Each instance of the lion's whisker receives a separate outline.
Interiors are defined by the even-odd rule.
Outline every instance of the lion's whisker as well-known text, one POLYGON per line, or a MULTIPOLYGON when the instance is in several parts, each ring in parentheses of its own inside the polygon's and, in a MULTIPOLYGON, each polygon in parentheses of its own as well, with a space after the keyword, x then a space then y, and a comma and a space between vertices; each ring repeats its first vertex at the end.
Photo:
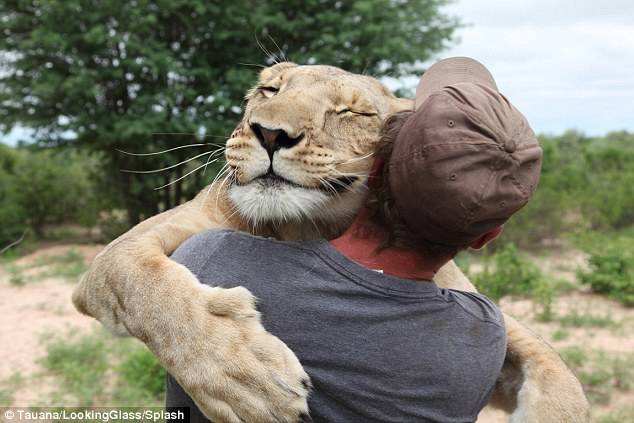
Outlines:
POLYGON ((335 195, 340 198, 340 194, 332 184, 326 179, 322 177, 319 177, 319 182, 335 195))
POLYGON ((272 41, 277 48, 280 53, 282 57, 283 61, 287 62, 289 61, 284 52, 280 47, 278 44, 271 35, 267 33, 267 37, 272 41))
POLYGON ((121 172, 129 173, 144 174, 155 173, 160 172, 174 168, 187 163, 200 157, 207 155, 211 158, 217 150, 211 150, 213 151, 208 151, 195 156, 186 160, 180 162, 160 169, 152 170, 140 170, 120 169, 121 172))
POLYGON ((231 170, 222 180, 222 181, 218 187, 216 198, 215 207, 218 208, 218 203, 221 191, 223 186, 229 179, 235 175, 235 169, 231 169, 231 170))
POLYGON ((260 41, 257 36, 257 32, 254 35, 257 44, 262 51, 269 59, 273 60, 273 63, 276 64, 280 63, 279 59, 277 56, 273 54, 266 48, 264 46, 260 41))
POLYGON ((242 62, 238 62, 238 64, 246 66, 251 66, 255 67, 266 68, 267 66, 259 64, 248 63, 242 62))
MULTIPOLYGON (((206 164, 206 163, 197 167, 193 170, 178 178, 166 184, 156 188, 153 189, 155 190, 159 190, 171 185, 183 179, 197 171, 207 165, 206 164)), ((212 161, 213 163, 221 158, 217 158, 212 161)))
POLYGON ((225 176, 223 174, 230 170, 229 163, 225 163, 221 168, 217 175, 214 178, 212 182, 212 184, 214 184, 223 176, 225 176))
POLYGON ((191 144, 179 146, 165 150, 157 152, 147 153, 133 153, 118 149, 114 149, 116 151, 123 154, 134 156, 147 156, 163 154, 169 152, 180 149, 192 147, 203 146, 207 146, 212 144, 209 143, 194 143, 196 144, 191 144))
POLYGON ((229 139, 230 137, 222 135, 208 134, 204 134, 202 135, 197 133, 177 132, 154 132, 150 134, 153 135, 172 135, 174 136, 183 135, 195 137, 206 138, 210 138, 229 139))
POLYGON ((343 177, 354 177, 359 178, 361 179, 369 177, 368 173, 356 172, 343 172, 334 167, 329 167, 328 169, 333 172, 334 172, 343 177))
POLYGON ((346 160, 333 162, 334 164, 343 165, 356 162, 361 161, 373 156, 376 153, 372 152, 363 156, 346 160))
POLYGON ((211 157, 219 152, 220 152, 224 153, 226 149, 226 146, 223 146, 219 148, 212 153, 205 164, 205 167, 203 171, 203 177, 205 174, 207 169, 207 165, 212 162, 210 162, 211 157))
POLYGON ((232 204, 231 209, 232 213, 228 216, 227 216, 223 222, 223 225, 227 222, 234 216, 239 212, 239 208, 237 206, 233 205, 232 204))
POLYGON ((212 189, 217 181, 227 173, 230 169, 229 164, 225 163, 209 185, 207 192, 203 201, 203 203, 205 203, 212 189))
POLYGON ((221 168, 219 172, 216 175, 212 182, 207 186, 205 195, 201 204, 200 208, 202 209, 202 208, 206 202, 209 195, 216 182, 228 169, 228 163, 225 163, 221 168))

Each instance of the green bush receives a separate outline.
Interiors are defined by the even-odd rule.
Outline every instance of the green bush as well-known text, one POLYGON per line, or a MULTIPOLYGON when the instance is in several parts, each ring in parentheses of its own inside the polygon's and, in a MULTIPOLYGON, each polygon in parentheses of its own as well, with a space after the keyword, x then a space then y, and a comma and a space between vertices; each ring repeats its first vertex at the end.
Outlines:
POLYGON ((624 132, 613 132, 602 138, 592 140, 584 150, 584 160, 588 174, 587 185, 584 190, 585 194, 580 198, 581 210, 595 229, 620 229, 634 224, 634 135, 624 132))
POLYGON ((44 229, 47 225, 68 222, 93 225, 99 210, 104 207, 103 190, 99 189, 99 162, 96 156, 69 149, 61 149, 9 148, 4 146, 0 151, 0 222, 0 248, 19 238, 22 233, 29 228, 41 238, 44 233, 44 229))
POLYGON ((555 284, 542 273, 531 261, 520 255, 514 244, 507 244, 486 259, 483 271, 476 274, 472 277, 473 282, 480 292, 494 300, 498 300, 506 295, 531 296, 539 307, 537 317, 542 320, 552 320, 552 305, 556 292, 555 284))
POLYGON ((604 137, 590 138, 572 130, 558 137, 540 136, 540 142, 544 152, 541 178, 535 194, 526 207, 521 210, 509 221, 500 240, 493 244, 494 249, 511 242, 523 248, 537 248, 546 242, 566 237, 579 231, 594 230, 619 230, 634 224, 634 135, 626 132, 613 132, 604 137))
POLYGON ((537 282, 542 276, 538 268, 531 262, 519 254, 517 249, 514 244, 507 244, 485 260, 485 265, 483 271, 475 275, 473 279, 474 283, 479 290, 492 299, 497 300, 507 295, 529 295, 534 289, 537 282))
POLYGON ((0 250, 5 246, 19 239, 28 226, 25 212, 22 206, 14 201, 14 192, 16 185, 13 179, 13 173, 17 156, 16 151, 4 145, 0 144, 0 241, 0 250))
POLYGON ((581 282, 589 285, 595 292, 608 295, 609 297, 629 306, 634 306, 634 254, 632 248, 633 240, 626 235, 622 238, 615 236, 595 236, 595 241, 585 248, 589 253, 589 270, 578 269, 577 276, 581 282))

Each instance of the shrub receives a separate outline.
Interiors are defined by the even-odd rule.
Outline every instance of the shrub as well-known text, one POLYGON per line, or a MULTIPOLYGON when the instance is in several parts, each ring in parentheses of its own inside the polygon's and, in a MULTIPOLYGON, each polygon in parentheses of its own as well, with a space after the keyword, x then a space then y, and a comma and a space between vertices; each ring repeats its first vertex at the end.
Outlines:
POLYGON ((101 177, 98 157, 69 149, 58 149, 12 148, 4 147, 0 152, 0 222, 0 247, 18 239, 27 228, 31 228, 38 236, 42 236, 46 225, 70 222, 90 225, 94 224, 99 210, 110 205, 104 199, 104 190, 99 188, 101 177))
POLYGON ((514 244, 506 244, 491 256, 486 259, 484 270, 473 277, 473 281, 478 290, 494 300, 498 300, 504 296, 509 295, 532 296, 539 307, 537 318, 549 321, 552 317, 552 304, 556 292, 556 288, 553 282, 545 277, 543 273, 530 261, 519 254, 514 244))
POLYGON ((634 224, 634 135, 626 132, 613 132, 604 137, 590 138, 572 130, 558 137, 541 136, 540 141, 544 152, 541 178, 537 189, 531 201, 511 219, 499 241, 493 243, 493 248, 499 248, 506 243, 513 243, 524 248, 537 248, 546 241, 561 238, 578 231, 592 229, 608 230, 621 229, 634 224))
POLYGON ((618 239, 618 237, 598 236, 592 246, 585 246, 589 253, 589 270, 578 269, 577 274, 581 282, 589 285, 597 293, 605 294, 609 297, 629 306, 634 306, 634 255, 631 248, 631 240, 618 239))
POLYGON ((0 251, 7 245, 19 239, 28 226, 26 214, 22 206, 15 201, 15 197, 14 190, 16 185, 11 174, 0 168, 0 251))
POLYGON ((474 282, 478 289, 486 295, 495 300, 497 300, 506 295, 527 295, 531 293, 537 281, 541 277, 541 273, 537 267, 519 254, 514 244, 507 244, 485 260, 484 270, 474 276, 474 282))

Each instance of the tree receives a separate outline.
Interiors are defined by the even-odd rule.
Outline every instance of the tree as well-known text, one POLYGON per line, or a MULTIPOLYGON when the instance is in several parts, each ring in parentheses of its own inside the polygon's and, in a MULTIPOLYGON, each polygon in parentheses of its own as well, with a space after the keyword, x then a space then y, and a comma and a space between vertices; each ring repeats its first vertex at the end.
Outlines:
MULTIPOLYGON (((46 145, 71 144, 105 152, 104 164, 125 201, 131 223, 179 203, 204 184, 201 173, 158 192, 151 188, 167 183, 168 177, 161 173, 140 175, 121 173, 120 169, 161 168, 185 159, 189 150, 179 149, 163 155, 134 157, 117 153, 116 149, 144 152, 161 150, 195 141, 194 133, 225 137, 240 118, 243 93, 255 80, 257 67, 244 64, 271 64, 275 59, 287 57, 301 64, 319 63, 336 65, 353 72, 398 76, 420 73, 420 63, 442 48, 451 40, 458 21, 439 11, 446 0, 307 0, 300 2, 285 0, 258 1, 254 0, 4 0, 0 5, 0 50, 5 71, 0 73, 0 130, 6 132, 17 124, 37 129, 36 136, 46 145), (157 132, 187 134, 181 137, 152 136, 157 132)), ((191 168, 177 167, 172 178, 177 179, 191 168)))

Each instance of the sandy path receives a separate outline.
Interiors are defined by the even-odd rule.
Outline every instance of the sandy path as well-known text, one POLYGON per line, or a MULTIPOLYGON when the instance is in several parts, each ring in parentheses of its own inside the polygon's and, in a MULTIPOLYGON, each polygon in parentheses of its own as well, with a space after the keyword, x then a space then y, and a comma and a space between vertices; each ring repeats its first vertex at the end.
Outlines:
POLYGON ((77 330, 87 330, 96 326, 93 320, 81 315, 75 310, 70 301, 72 285, 65 281, 57 279, 47 279, 40 282, 30 283, 22 287, 15 287, 10 285, 4 275, 0 275, 0 337, 0 344, 3 350, 0 362, 0 380, 5 378, 16 372, 23 374, 30 374, 37 369, 36 361, 44 354, 44 347, 41 342, 42 338, 51 333, 67 333, 70 329, 77 330))
MULTIPOLYGON (((41 369, 39 361, 46 353, 45 340, 52 334, 65 334, 71 331, 90 331, 99 326, 96 321, 80 314, 74 308, 70 299, 74 282, 56 278, 49 278, 28 282, 22 286, 16 286, 9 283, 10 277, 6 269, 0 268, 0 343, 2 347, 0 365, 0 382, 14 375, 18 374, 27 379, 33 378, 38 382, 42 381, 38 374, 41 369)), ((15 264, 25 266, 43 255, 60 255, 72 248, 82 253, 88 261, 103 247, 97 246, 66 246, 47 247, 20 259, 15 264)), ((33 389, 25 393, 23 389, 15 393, 15 404, 28 405, 32 397, 37 396, 33 389)), ((30 384, 37 387, 37 391, 47 389, 39 383, 30 384)))

